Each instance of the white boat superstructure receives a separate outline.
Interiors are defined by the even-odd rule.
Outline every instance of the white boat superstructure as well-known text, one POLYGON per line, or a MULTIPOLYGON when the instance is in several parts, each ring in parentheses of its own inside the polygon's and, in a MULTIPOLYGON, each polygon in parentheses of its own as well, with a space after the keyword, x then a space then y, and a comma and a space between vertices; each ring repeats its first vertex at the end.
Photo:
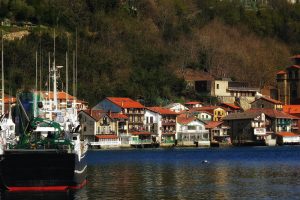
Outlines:
POLYGON ((15 144, 16 143, 15 130, 15 124, 12 120, 11 114, 11 110, 9 110, 8 117, 5 113, 5 96, 4 89, 5 91, 4 82, 4 57, 3 38, 3 32, 2 30, 1 49, 1 108, 0 127, 0 155, 4 154, 4 150, 8 148, 10 143, 11 144, 15 144))

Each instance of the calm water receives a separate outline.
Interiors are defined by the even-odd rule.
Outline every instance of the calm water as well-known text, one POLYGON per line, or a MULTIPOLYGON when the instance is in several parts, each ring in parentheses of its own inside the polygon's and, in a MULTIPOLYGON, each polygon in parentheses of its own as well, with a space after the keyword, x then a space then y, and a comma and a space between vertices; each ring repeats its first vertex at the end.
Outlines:
POLYGON ((8 193, 2 194, 2 199, 77 199, 89 200, 98 199, 183 199, 295 199, 300 199, 300 146, 293 146, 289 147, 250 147, 236 148, 174 149, 153 149, 131 150, 91 151, 88 155, 88 185, 84 188, 76 192, 58 193, 8 193), (209 163, 202 163, 205 159, 209 163))

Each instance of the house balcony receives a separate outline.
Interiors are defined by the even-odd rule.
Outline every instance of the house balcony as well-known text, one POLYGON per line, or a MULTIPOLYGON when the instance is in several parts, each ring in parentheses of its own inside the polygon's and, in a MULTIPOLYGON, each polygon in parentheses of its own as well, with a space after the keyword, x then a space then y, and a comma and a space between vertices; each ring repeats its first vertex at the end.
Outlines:
POLYGON ((144 115, 144 111, 143 110, 141 111, 134 111, 130 110, 125 114, 138 115, 144 115))
POLYGON ((143 124, 143 121, 129 121, 128 124, 143 124))
POLYGON ((207 130, 179 130, 178 133, 187 133, 192 134, 190 133, 201 134, 205 134, 210 132, 207 130))
POLYGON ((162 135, 175 135, 176 133, 176 131, 162 131, 162 135))
POLYGON ((176 126, 176 122, 162 122, 162 126, 176 126))

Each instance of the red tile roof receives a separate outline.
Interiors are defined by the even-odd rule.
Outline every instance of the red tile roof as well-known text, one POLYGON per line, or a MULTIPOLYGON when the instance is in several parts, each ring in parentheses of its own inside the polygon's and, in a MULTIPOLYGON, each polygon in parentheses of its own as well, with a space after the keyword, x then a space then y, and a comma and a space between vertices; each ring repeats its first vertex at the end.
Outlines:
POLYGON ((223 124, 223 121, 211 121, 210 123, 209 121, 207 125, 205 125, 205 128, 210 129, 216 128, 217 127, 222 124, 223 124))
POLYGON ((281 70, 277 72, 278 75, 282 74, 286 74, 288 72, 281 70))
POLYGON ((16 103, 16 98, 14 97, 10 97, 7 95, 6 94, 4 98, 4 102, 5 104, 12 103, 16 103))
POLYGON ((236 110, 240 110, 240 107, 233 104, 225 103, 220 104, 223 105, 224 105, 232 109, 236 110))
POLYGON ((274 104, 281 104, 283 103, 279 101, 265 96, 264 96, 260 97, 260 98, 255 100, 252 102, 251 103, 251 104, 261 99, 262 99, 266 101, 270 102, 274 104))
POLYGON ((262 108, 259 108, 255 109, 250 109, 244 112, 247 113, 263 113, 268 116, 272 118, 276 118, 293 119, 298 119, 297 117, 290 115, 282 111, 275 110, 275 109, 262 108))
POLYGON ((98 121, 107 113, 103 110, 94 110, 88 109, 86 110, 81 110, 84 112, 94 119, 96 121, 98 121))
POLYGON ((295 137, 300 136, 300 135, 290 132, 279 132, 277 133, 276 134, 283 137, 295 137))
POLYGON ((102 135, 96 135, 95 137, 99 139, 118 139, 118 136, 114 134, 106 134, 108 135, 104 134, 102 135))
POLYGON ((283 105, 283 110, 285 113, 292 114, 300 114, 300 105, 283 105))
POLYGON ((170 110, 170 109, 159 107, 148 107, 145 109, 147 109, 154 112, 158 113, 162 115, 177 115, 179 114, 175 112, 170 110))
MULTIPOLYGON (((62 100, 66 100, 66 98, 67 96, 69 100, 73 100, 75 97, 70 95, 63 91, 59 91, 58 93, 57 91, 57 99, 62 100)), ((45 98, 55 99, 54 98, 54 93, 53 91, 47 92, 49 91, 42 91, 42 94, 43 92, 45 98)))
POLYGON ((110 113, 110 115, 109 116, 114 119, 128 119, 128 116, 124 115, 125 114, 115 113, 110 113))
POLYGON ((194 117, 177 117, 177 122, 181 124, 187 124, 197 119, 194 117))
POLYGON ((203 104, 200 102, 196 101, 193 101, 185 103, 185 105, 190 105, 203 104))
POLYGON ((213 114, 213 111, 218 108, 225 109, 220 106, 202 106, 204 107, 193 108, 189 111, 191 112, 200 111, 205 111, 210 113, 213 114))
POLYGON ((151 135, 151 133, 150 132, 142 131, 134 131, 136 132, 131 132, 132 135, 151 135))
POLYGON ((138 102, 133 100, 129 98, 117 97, 107 97, 108 100, 117 105, 121 107, 122 108, 144 108, 144 106, 138 102))

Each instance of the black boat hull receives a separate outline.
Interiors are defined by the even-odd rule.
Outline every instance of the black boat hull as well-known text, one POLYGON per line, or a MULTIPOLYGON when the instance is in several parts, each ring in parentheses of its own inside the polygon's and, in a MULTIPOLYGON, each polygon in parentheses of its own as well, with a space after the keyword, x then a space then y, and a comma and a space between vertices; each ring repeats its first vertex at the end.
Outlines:
POLYGON ((81 155, 80 160, 77 154, 73 153, 69 153, 55 150, 7 150, 2 157, 0 163, 0 168, 1 172, 0 183, 4 189, 11 191, 25 191, 46 190, 53 191, 58 190, 77 189, 82 187, 86 182, 86 176, 87 166, 85 158, 85 154, 81 155))

